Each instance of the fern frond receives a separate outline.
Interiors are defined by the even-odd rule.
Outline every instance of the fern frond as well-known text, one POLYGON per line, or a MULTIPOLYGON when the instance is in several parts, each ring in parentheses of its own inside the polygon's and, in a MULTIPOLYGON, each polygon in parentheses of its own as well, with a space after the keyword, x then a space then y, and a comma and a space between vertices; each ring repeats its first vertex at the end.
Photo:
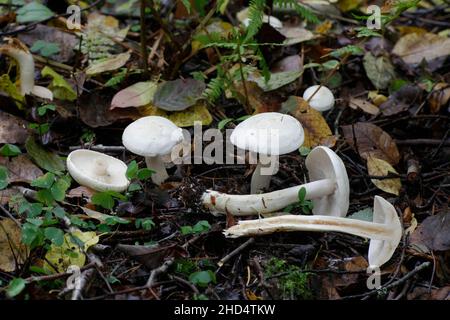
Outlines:
POLYGON ((301 17, 309 22, 317 24, 321 21, 318 18, 314 13, 314 12, 305 6, 301 5, 297 0, 274 0, 274 5, 276 5, 280 7, 281 8, 285 8, 294 9, 301 17))
POLYGON ((212 79, 208 84, 205 90, 202 95, 205 99, 212 103, 218 99, 221 95, 223 93, 224 89, 225 82, 223 77, 219 74, 216 78, 212 79))
POLYGON ((265 4, 265 0, 250 0, 248 12, 249 24, 247 28, 247 31, 246 40, 252 39, 258 32, 261 27, 263 23, 263 19, 265 4))

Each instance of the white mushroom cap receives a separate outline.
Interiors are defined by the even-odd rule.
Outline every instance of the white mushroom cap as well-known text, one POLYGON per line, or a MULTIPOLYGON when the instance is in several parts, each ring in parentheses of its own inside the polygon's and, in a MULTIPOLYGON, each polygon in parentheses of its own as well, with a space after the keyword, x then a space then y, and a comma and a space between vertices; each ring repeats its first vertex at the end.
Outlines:
POLYGON ((295 118, 289 115, 275 112, 268 112, 254 115, 237 125, 230 137, 230 142, 239 148, 260 154, 271 155, 280 155, 289 153, 297 149, 303 144, 304 138, 304 131, 299 121, 295 118))
POLYGON ((336 182, 335 192, 327 196, 313 199, 314 206, 313 211, 314 214, 325 215, 331 215, 345 217, 349 207, 349 182, 345 166, 340 158, 332 150, 327 147, 322 146, 318 146, 311 151, 307 157, 305 163, 308 170, 310 181, 314 181, 324 179, 330 179, 336 182))
POLYGON ((183 141, 182 129, 178 127, 172 122, 164 117, 156 116, 146 116, 135 121, 125 128, 122 138, 123 145, 130 151, 135 154, 147 157, 163 156, 170 153, 174 146, 183 141))
POLYGON ((89 150, 80 149, 70 153, 67 159, 67 167, 69 172, 73 179, 81 185, 91 188, 98 191, 111 191, 122 192, 128 188, 129 182, 126 177, 127 165, 120 160, 102 153, 89 150))
POLYGON ((310 87, 306 89, 303 95, 303 99, 308 100, 316 91, 320 87, 319 91, 315 94, 309 102, 310 106, 318 111, 322 112, 331 109, 334 105, 335 101, 334 96, 330 89, 324 86, 315 85, 310 87))
MULTIPOLYGON (((263 17, 263 21, 264 23, 268 23, 274 28, 279 29, 283 27, 283 23, 277 18, 273 16, 264 15, 263 17)), ((250 23, 250 18, 246 18, 241 22, 247 27, 248 27, 250 23)))
POLYGON ((375 196, 374 201, 373 222, 383 224, 387 226, 391 229, 391 239, 387 240, 382 240, 372 239, 370 242, 368 256, 368 261, 370 266, 381 266, 391 258, 397 247, 402 237, 402 227, 394 206, 380 196, 375 196))

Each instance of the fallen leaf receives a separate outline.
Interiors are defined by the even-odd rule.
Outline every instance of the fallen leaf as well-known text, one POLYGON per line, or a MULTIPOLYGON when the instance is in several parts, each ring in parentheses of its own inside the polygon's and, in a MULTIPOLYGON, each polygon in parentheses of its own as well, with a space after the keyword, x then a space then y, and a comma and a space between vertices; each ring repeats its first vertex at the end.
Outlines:
MULTIPOLYGON (((407 64, 414 66, 419 65, 424 59, 429 63, 437 59, 444 59, 450 55, 450 38, 442 37, 432 33, 416 34, 418 33, 412 33, 404 36, 399 39, 393 48, 392 53, 400 57, 407 64)), ((439 63, 434 66, 431 66, 433 71, 441 65, 439 63)))
POLYGON ((23 144, 26 140, 29 134, 27 129, 28 125, 26 121, 14 116, 4 112, 0 110, 0 143, 23 144))
POLYGON ((359 5, 364 1, 360 0, 339 0, 337 3, 338 8, 343 12, 347 12, 357 8, 359 7, 359 5))
POLYGON ((87 19, 88 21, 86 28, 90 32, 97 31, 99 32, 94 34, 100 37, 99 42, 101 42, 102 38, 107 38, 111 37, 118 42, 122 42, 125 38, 129 30, 130 26, 120 29, 120 25, 119 20, 112 16, 103 15, 97 12, 94 12, 89 14, 87 19))
POLYGON ((5 205, 9 203, 10 199, 15 195, 20 194, 20 192, 15 188, 9 188, 0 191, 0 203, 1 205, 5 205))
POLYGON ((299 72, 303 70, 302 63, 302 61, 299 55, 292 55, 284 58, 275 63, 272 67, 271 70, 272 73, 276 73, 290 71, 297 71, 299 72))
POLYGON ((383 55, 379 57, 375 57, 371 52, 367 52, 364 56, 363 60, 363 64, 366 72, 367 77, 371 80, 372 84, 378 89, 386 89, 389 85, 389 84, 396 76, 394 69, 394 67, 390 61, 389 58, 383 55))
POLYGON ((374 104, 374 105, 379 107, 382 103, 386 102, 388 99, 385 95, 381 94, 376 91, 369 91, 368 96, 368 97, 374 104))
MULTIPOLYGON (((367 166, 369 175, 374 176, 386 176, 392 173, 398 173, 389 163, 384 160, 376 158, 370 155, 367 159, 367 166)), ((372 183, 381 190, 398 196, 401 188, 401 183, 400 178, 394 178, 390 179, 371 179, 372 183)))
POLYGON ((35 1, 33 1, 23 6, 16 11, 17 15, 16 19, 18 24, 43 21, 52 17, 54 14, 49 8, 42 4, 35 1))
POLYGON ((387 116, 393 115, 407 110, 414 105, 415 102, 419 100, 422 92, 420 88, 416 86, 407 84, 403 86, 397 91, 392 94, 388 97, 388 100, 380 105, 380 109, 383 114, 387 116))
POLYGON ((437 83, 434 87, 429 99, 429 104, 431 112, 435 114, 439 113, 440 110, 442 106, 446 105, 450 100, 450 85, 446 83, 437 83))
POLYGON ((52 78, 52 82, 50 83, 49 88, 53 93, 54 97, 57 99, 64 100, 73 101, 77 99, 77 94, 68 82, 59 74, 51 68, 46 66, 42 69, 41 73, 43 77, 48 77, 52 78))
POLYGON ((76 48, 79 43, 79 39, 72 33, 66 32, 61 29, 49 26, 42 24, 38 24, 32 29, 28 31, 23 33, 19 33, 18 37, 22 41, 29 47, 33 46, 36 40, 42 40, 46 42, 53 43, 57 44, 60 49, 59 53, 51 56, 51 59, 63 63, 68 61, 72 59, 75 55, 74 48, 76 48))
POLYGON ((164 260, 171 256, 179 257, 183 257, 187 255, 186 251, 181 247, 175 244, 173 244, 166 246, 160 246, 158 245, 150 247, 137 245, 132 245, 118 244, 116 249, 118 249, 137 261, 145 265, 147 268, 152 269, 156 268, 161 265, 164 260))
POLYGON ((266 92, 275 90, 280 88, 294 81, 300 77, 303 73, 303 71, 286 71, 284 72, 272 73, 269 80, 266 82, 264 78, 265 77, 249 78, 249 81, 253 81, 257 83, 259 87, 263 89, 266 92))
POLYGON ((97 60, 89 65, 89 66, 85 71, 87 75, 94 75, 119 69, 127 63, 131 56, 130 52, 126 52, 112 56, 102 59, 97 60))
POLYGON ((35 162, 38 166, 45 170, 53 173, 58 174, 65 170, 65 163, 57 154, 47 150, 38 144, 36 142, 31 136, 26 140, 25 147, 28 154, 35 162))
POLYGON ((166 118, 170 120, 179 127, 188 127, 193 126, 195 122, 200 122, 203 126, 207 126, 212 123, 213 119, 205 103, 197 103, 197 104, 183 111, 169 112, 157 108, 152 105, 148 105, 139 109, 142 116, 161 116, 166 118))
POLYGON ((255 110, 255 113, 270 112, 276 112, 280 110, 282 101, 282 98, 273 92, 267 93, 262 90, 256 83, 251 81, 247 81, 244 88, 243 82, 237 82, 235 85, 237 99, 244 105, 247 103, 250 106, 255 110), (248 102, 246 97, 246 93, 248 96, 248 102))
POLYGON ((29 252, 28 248, 21 241, 21 228, 11 219, 6 218, 0 220, 0 270, 7 272, 12 272, 16 270, 19 265, 23 264, 26 260, 28 256, 29 252))
POLYGON ((118 92, 113 98, 111 105, 111 110, 115 108, 137 107, 144 106, 152 102, 157 88, 157 83, 152 81, 142 82, 137 83, 118 92))
POLYGON ((83 186, 79 186, 79 187, 72 189, 67 193, 66 197, 69 198, 86 198, 86 199, 89 203, 91 198, 96 192, 96 191, 92 189, 83 186))
MULTIPOLYGON (((203 28, 196 34, 196 36, 203 35, 207 35, 207 33, 210 35, 214 33, 218 33, 219 34, 223 37, 227 37, 233 28, 233 27, 230 23, 221 21, 220 20, 218 21, 214 21, 207 25, 206 28, 206 32, 203 28)), ((196 40, 191 41, 192 52, 191 50, 191 55, 193 55, 201 49, 202 49, 202 45, 200 41, 196 40)))
POLYGON ((367 160, 369 156, 384 160, 388 162, 392 165, 396 165, 400 160, 400 155, 395 141, 384 131, 379 127, 373 124, 365 122, 359 122, 351 125, 342 126, 343 132, 346 142, 356 150, 362 158, 367 160))
POLYGON ((353 219, 371 222, 373 222, 373 208, 369 207, 366 208, 355 212, 348 216, 348 218, 353 219))
POLYGON ((376 115, 378 115, 380 111, 378 107, 365 100, 356 98, 351 98, 349 102, 349 106, 354 109, 356 109, 358 108, 369 114, 376 115))
POLYGON ((286 102, 282 104, 282 110, 288 112, 298 119, 302 125, 304 130, 305 136, 304 142, 302 146, 308 148, 313 148, 320 145, 332 147, 336 144, 336 137, 334 137, 328 125, 320 112, 310 107, 308 103, 303 98, 291 96, 286 102))
POLYGON ((37 167, 28 157, 27 155, 21 155, 9 159, 6 157, 0 157, 0 165, 4 166, 8 169, 9 179, 9 183, 21 182, 26 183, 30 183, 34 180, 43 175, 42 170, 37 167))
POLYGON ((187 79, 179 79, 172 81, 167 81, 159 85, 158 86, 154 95, 153 101, 153 105, 161 109, 168 111, 179 111, 184 110, 196 104, 196 102, 200 99, 202 94, 206 87, 204 82, 189 78, 187 79))
POLYGON ((92 246, 98 243, 99 239, 95 232, 82 232, 78 230, 70 233, 66 233, 64 236, 64 243, 60 246, 52 244, 46 254, 43 268, 51 273, 66 272, 69 266, 77 266, 81 268, 85 265, 86 257, 85 252, 92 246), (55 266, 56 270, 52 267, 55 266), (80 247, 80 241, 82 245, 80 247))
POLYGON ((284 27, 276 30, 282 34, 286 38, 283 43, 284 45, 289 46, 297 44, 314 39, 315 38, 314 34, 310 31, 306 29, 299 27, 284 27))
POLYGON ((8 74, 3 74, 0 78, 0 92, 4 93, 11 98, 19 109, 23 109, 24 107, 25 102, 25 98, 21 93, 19 89, 10 79, 8 74))
POLYGON ((411 236, 410 241, 411 245, 425 245, 428 249, 432 250, 441 251, 445 251, 450 249, 450 212, 442 212, 442 213, 428 217, 420 224, 411 236))

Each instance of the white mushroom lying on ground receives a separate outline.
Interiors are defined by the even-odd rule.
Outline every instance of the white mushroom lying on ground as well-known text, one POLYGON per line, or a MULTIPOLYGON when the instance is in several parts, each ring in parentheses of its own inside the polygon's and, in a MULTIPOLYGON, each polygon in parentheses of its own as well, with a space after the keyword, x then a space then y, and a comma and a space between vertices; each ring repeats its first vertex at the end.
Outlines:
POLYGON ((322 86, 318 85, 314 85, 306 89, 303 95, 303 99, 307 101, 312 108, 318 111, 323 112, 331 109, 334 105, 335 101, 334 96, 330 89, 322 85, 322 86))
POLYGON ((129 182, 126 177, 127 165, 120 160, 102 153, 89 150, 80 149, 70 153, 67 159, 67 167, 69 172, 73 179, 83 186, 91 188, 98 191, 113 191, 120 192, 124 191, 128 188, 129 182))
POLYGON ((245 236, 252 236, 268 234, 276 232, 304 231, 335 232, 341 232, 371 239, 369 249, 368 258, 370 267, 380 266, 391 258, 401 239, 402 235, 402 227, 394 206, 381 197, 376 196, 374 200, 373 222, 364 221, 340 217, 326 216, 314 215, 316 216, 308 216, 286 215, 263 219, 242 221, 223 232, 228 237, 235 238, 245 236))
POLYGON ((231 195, 210 190, 206 191, 202 197, 202 202, 203 206, 207 207, 211 213, 216 215, 229 213, 233 215, 240 216, 252 215, 275 212, 284 208, 298 201, 298 193, 301 187, 306 188, 306 200, 313 200, 314 205, 313 214, 327 214, 339 216, 346 216, 349 205, 349 183, 345 167, 341 159, 330 149, 326 147, 320 146, 313 149, 308 156, 306 160, 306 165, 311 182, 305 184, 284 189, 268 193, 253 195, 231 195))
POLYGON ((172 122, 164 117, 156 116, 146 116, 135 121, 125 128, 122 138, 123 145, 130 151, 137 155, 144 156, 148 168, 156 172, 151 175, 152 180, 155 184, 160 185, 169 177, 162 158, 165 155, 170 154, 172 150, 175 146, 183 141, 183 136, 182 129, 178 127, 172 122))
POLYGON ((270 158, 281 155, 286 154, 298 149, 303 144, 304 138, 304 131, 299 121, 290 115, 275 112, 259 113, 251 117, 240 123, 233 131, 230 137, 231 143, 241 149, 259 154, 257 166, 252 176, 251 183, 251 193, 254 194, 269 187, 271 178, 274 173, 273 169, 279 167, 272 162, 277 161, 270 158), (260 157, 264 156, 268 159, 263 163, 260 157))

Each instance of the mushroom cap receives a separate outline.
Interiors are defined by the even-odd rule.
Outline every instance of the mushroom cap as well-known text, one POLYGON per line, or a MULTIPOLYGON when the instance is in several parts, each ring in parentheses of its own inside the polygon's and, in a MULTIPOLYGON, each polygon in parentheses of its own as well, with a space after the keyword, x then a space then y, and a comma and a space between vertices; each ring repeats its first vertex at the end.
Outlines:
POLYGON ((178 127, 171 121, 163 117, 157 116, 146 116, 135 121, 126 127, 123 133, 122 142, 127 149, 135 154, 147 157, 163 156, 170 153, 174 146, 183 141, 182 129, 178 127))
POLYGON ((391 230, 391 240, 381 240, 371 239, 369 247, 368 260, 370 267, 378 267, 389 261, 396 249, 402 237, 402 227, 399 218, 393 205, 383 198, 379 196, 375 196, 374 200, 373 219, 373 223, 380 223, 388 226, 391 230))
MULTIPOLYGON (((335 101, 334 96, 330 89, 322 85, 319 90, 313 97, 309 102, 310 106, 320 112, 326 111, 330 109, 334 106, 335 101)), ((316 91, 319 87, 319 85, 314 85, 305 90, 303 97, 304 100, 308 100, 316 91)))
POLYGON ((70 153, 67 159, 67 167, 69 172, 73 179, 81 185, 91 188, 98 191, 111 191, 122 192, 128 188, 129 182, 126 177, 127 165, 120 160, 102 153, 89 150, 80 149, 70 153), (100 162, 105 165, 106 175, 99 175, 97 165, 100 162))
POLYGON ((280 155, 289 153, 297 149, 303 144, 304 138, 304 131, 299 121, 295 118, 289 115, 275 112, 268 112, 255 115, 245 120, 236 126, 230 137, 231 143, 239 148, 253 152, 266 155, 280 155), (278 139, 275 138, 278 134, 278 139))
POLYGON ((313 211, 314 214, 323 215, 330 215, 344 217, 346 216, 349 206, 349 182, 345 166, 339 156, 328 147, 318 146, 311 151, 307 157, 305 163, 308 170, 310 181, 315 181, 323 179, 330 179, 336 182, 335 192, 327 196, 320 198, 315 198, 312 200, 314 204, 313 211))

